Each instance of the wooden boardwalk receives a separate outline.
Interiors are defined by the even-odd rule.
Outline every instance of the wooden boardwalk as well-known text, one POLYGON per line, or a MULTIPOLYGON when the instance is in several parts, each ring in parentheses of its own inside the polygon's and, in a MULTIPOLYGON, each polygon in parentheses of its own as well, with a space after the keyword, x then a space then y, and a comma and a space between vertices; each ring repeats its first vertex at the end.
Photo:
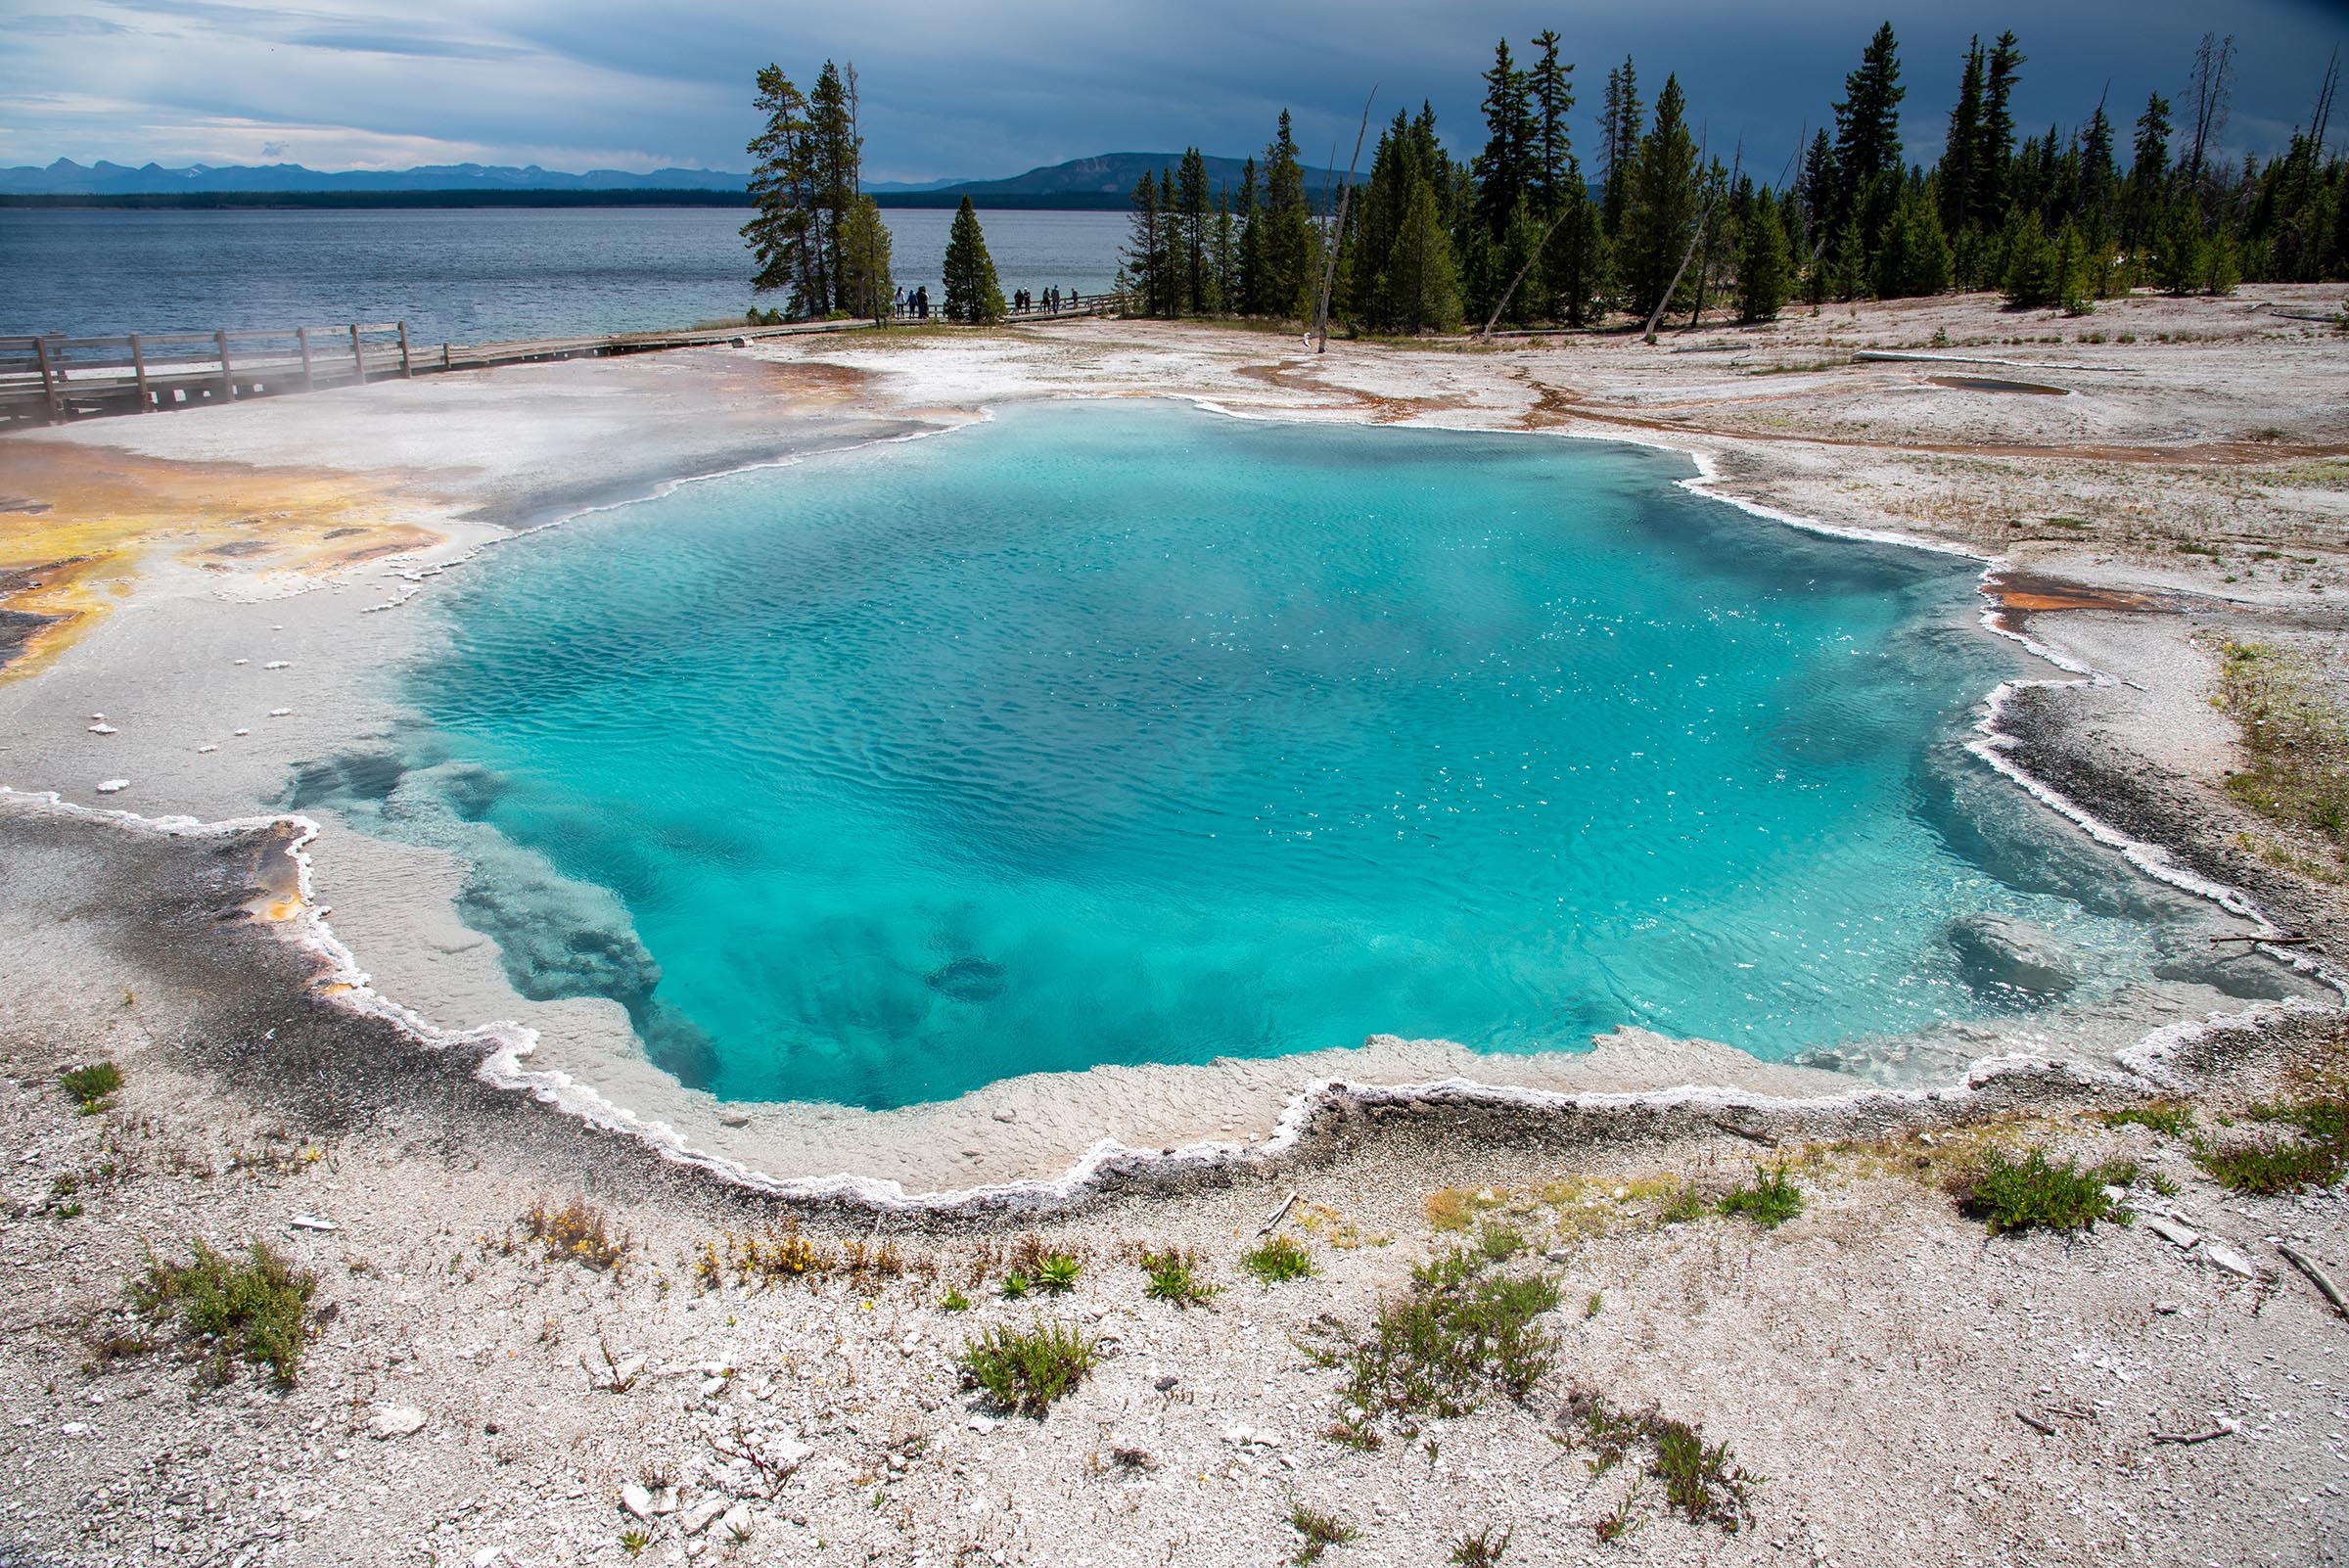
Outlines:
MULTIPOLYGON (((0 336, 0 427, 198 407, 234 400, 398 378, 584 357, 601 357, 866 329, 872 324, 860 319, 518 341, 476 345, 417 345, 401 323, 139 334, 116 337, 0 336)), ((1076 299, 1056 311, 1031 310, 1006 317, 1010 325, 1108 314, 1119 305, 1114 295, 1076 299)), ((901 326, 944 325, 934 320, 901 326)))

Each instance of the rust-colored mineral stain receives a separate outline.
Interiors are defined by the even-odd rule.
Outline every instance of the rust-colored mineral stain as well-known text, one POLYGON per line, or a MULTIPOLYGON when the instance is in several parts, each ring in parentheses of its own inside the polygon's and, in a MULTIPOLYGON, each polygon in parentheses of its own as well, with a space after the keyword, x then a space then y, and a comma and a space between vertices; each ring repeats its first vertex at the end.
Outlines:
POLYGON ((2141 612, 2159 608, 2154 596, 2141 592, 2068 583, 2058 579, 2013 573, 1994 578, 1987 586, 2001 609, 2011 611, 2075 611, 2141 612))
POLYGON ((101 618, 112 599, 126 594, 152 550, 166 548, 192 564, 222 572, 328 575, 373 559, 438 544, 442 535, 400 519, 388 484, 336 472, 154 459, 116 449, 26 437, 0 438, 0 461, 15 515, 0 531, 0 634, 13 623, 18 634, 0 641, 0 679, 21 678, 38 669, 101 618))

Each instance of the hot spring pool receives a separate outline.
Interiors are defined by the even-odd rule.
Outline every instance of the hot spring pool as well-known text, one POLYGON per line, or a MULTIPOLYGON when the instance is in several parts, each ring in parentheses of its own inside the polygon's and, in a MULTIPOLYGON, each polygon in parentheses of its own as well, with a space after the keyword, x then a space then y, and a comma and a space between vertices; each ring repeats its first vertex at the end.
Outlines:
POLYGON ((1167 403, 1029 405, 959 433, 720 478, 504 544, 438 603, 445 635, 401 680, 418 719, 393 778, 321 770, 304 787, 387 831, 460 846, 475 867, 463 912, 498 941, 525 994, 606 993, 625 1003, 657 1061, 730 1099, 816 1099, 879 1108, 939 1099, 1016 1073, 1350 1046, 1373 1032, 1451 1038, 1489 1052, 1575 1046, 1619 1022, 1720 1039, 1768 1057, 2038 1005, 1973 969, 1952 924, 1987 914, 2032 922, 2070 955, 2081 996, 2142 980, 2194 906, 2142 880, 1991 776, 1961 746, 1981 697, 2027 660, 1978 627, 1973 567, 1955 559, 1804 535, 1677 488, 1685 461, 1643 449, 1543 438, 1244 422, 1167 403))

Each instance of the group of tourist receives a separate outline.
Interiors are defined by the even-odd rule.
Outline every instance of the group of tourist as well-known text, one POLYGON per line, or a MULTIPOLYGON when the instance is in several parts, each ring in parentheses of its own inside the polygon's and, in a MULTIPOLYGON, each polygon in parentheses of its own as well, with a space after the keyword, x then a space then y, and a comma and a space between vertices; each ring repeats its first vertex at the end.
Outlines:
POLYGON ((1041 297, 1028 290, 1015 291, 1011 306, 1016 313, 1027 313, 1040 309, 1047 312, 1057 312, 1066 304, 1074 305, 1082 297, 1072 290, 1065 294, 1058 287, 1046 289, 1041 297))

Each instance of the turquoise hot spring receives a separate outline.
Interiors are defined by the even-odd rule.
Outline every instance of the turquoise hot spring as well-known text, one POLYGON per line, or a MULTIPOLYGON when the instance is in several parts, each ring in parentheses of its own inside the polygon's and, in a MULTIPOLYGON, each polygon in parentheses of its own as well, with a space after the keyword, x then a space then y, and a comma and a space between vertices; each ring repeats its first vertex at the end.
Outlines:
POLYGON ((705 480, 502 543, 437 602, 441 633, 394 679, 411 714, 393 763, 307 769, 296 803, 331 802, 375 830, 457 846, 473 867, 462 912, 499 942, 525 995, 607 994, 624 1003, 655 1061, 721 1097, 892 1107, 943 1099, 1016 1074, 1355 1046, 1373 1033, 1451 1039, 1485 1053, 1575 1048, 1624 1023, 1783 1059, 2045 1005, 1968 970, 1952 926, 1987 916, 2031 922, 2078 956, 2083 1000, 2146 982, 2204 911, 2098 848, 1965 751, 1986 696, 2004 678, 2057 673, 1981 625, 1976 564, 1944 555, 1810 534, 1688 491, 1684 456, 1555 438, 1248 421, 1155 401, 1021 404, 973 427, 705 480))

